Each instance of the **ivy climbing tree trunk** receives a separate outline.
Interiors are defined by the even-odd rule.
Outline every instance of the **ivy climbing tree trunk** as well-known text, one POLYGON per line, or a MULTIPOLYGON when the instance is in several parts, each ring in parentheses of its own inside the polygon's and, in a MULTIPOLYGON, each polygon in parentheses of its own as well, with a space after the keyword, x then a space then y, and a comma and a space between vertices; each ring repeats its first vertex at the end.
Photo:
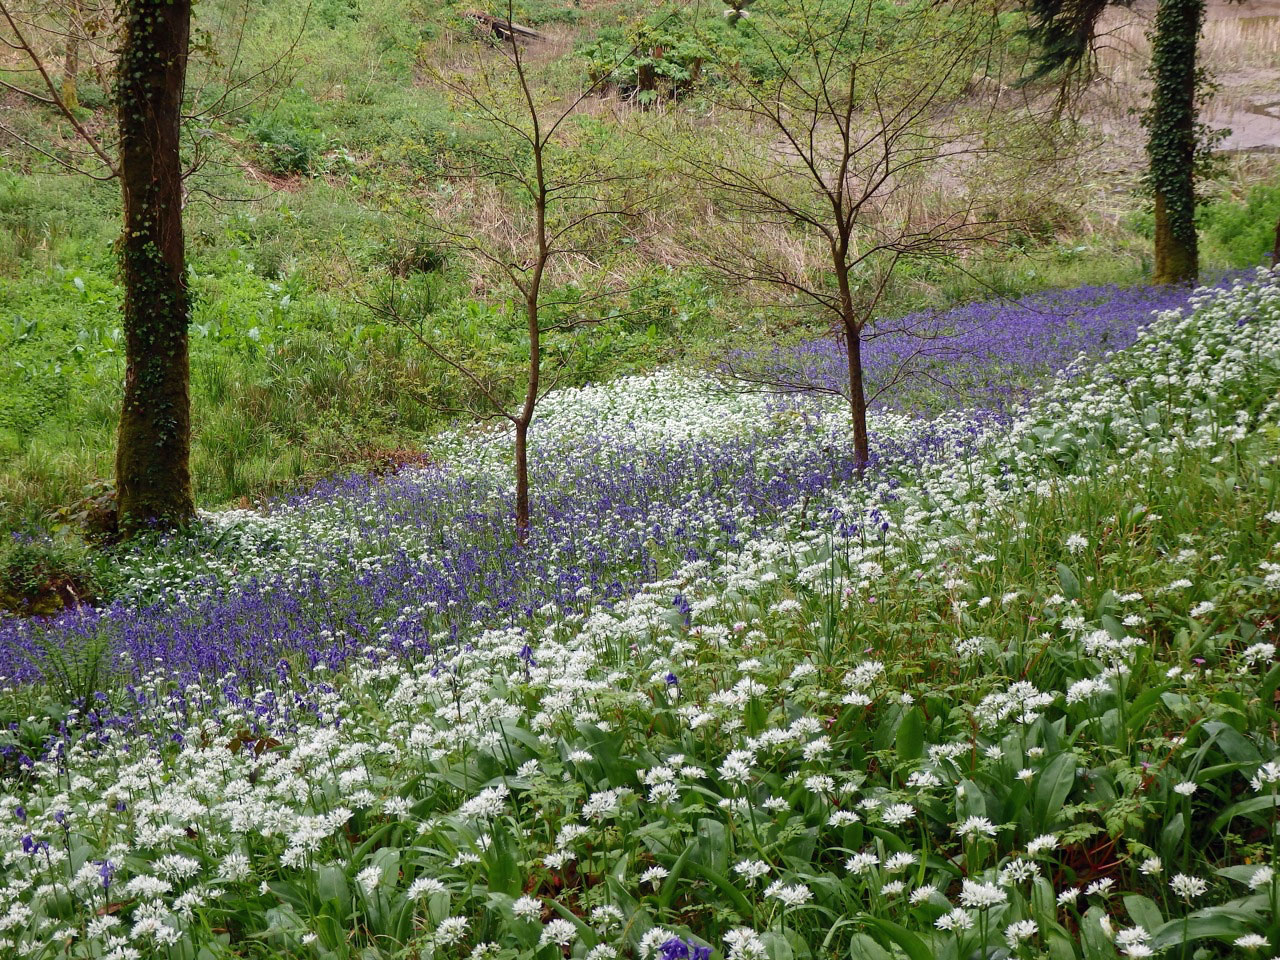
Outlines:
POLYGON ((148 526, 172 527, 187 522, 194 512, 189 460, 191 432, 188 340, 189 300, 186 282, 182 212, 182 173, 179 137, 191 25, 192 0, 126 0, 121 11, 123 31, 117 75, 120 173, 125 224, 119 247, 124 288, 125 380, 116 459, 116 476, 120 529, 126 536, 148 526))
POLYGON ((1155 228, 1155 283, 1193 282, 1198 277, 1198 253, 1195 217, 1197 47, 1205 13, 1205 0, 1159 0, 1153 37, 1151 70, 1154 82, 1152 103, 1147 116, 1149 175, 1154 198, 1155 228))

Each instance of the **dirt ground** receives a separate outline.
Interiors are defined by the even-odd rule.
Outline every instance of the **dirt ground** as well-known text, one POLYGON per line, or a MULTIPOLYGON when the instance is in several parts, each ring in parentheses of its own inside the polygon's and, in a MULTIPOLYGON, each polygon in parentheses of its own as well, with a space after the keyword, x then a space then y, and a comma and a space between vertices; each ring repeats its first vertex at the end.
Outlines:
MULTIPOLYGON (((1209 0, 1204 34, 1200 45, 1201 59, 1220 87, 1202 116, 1213 128, 1230 130, 1219 148, 1229 153, 1280 152, 1280 0, 1245 0, 1241 2, 1209 0)), ((1145 35, 1151 24, 1156 6, 1155 0, 1137 0, 1131 9, 1110 8, 1105 21, 1099 58, 1116 106, 1125 109, 1144 98, 1146 84, 1141 73, 1149 51, 1145 35)))

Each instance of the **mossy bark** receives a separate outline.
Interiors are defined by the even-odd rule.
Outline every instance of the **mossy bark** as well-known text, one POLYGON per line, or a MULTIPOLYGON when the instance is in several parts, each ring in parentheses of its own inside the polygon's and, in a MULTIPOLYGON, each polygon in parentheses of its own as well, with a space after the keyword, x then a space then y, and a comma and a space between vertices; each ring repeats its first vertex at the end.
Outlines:
POLYGON ((1195 217, 1197 47, 1205 13, 1205 0, 1159 0, 1152 43, 1152 73, 1154 84, 1152 104, 1147 118, 1149 173, 1155 204, 1155 283, 1193 282, 1198 276, 1198 250, 1195 217))
POLYGON ((188 338, 190 314, 182 219, 182 173, 179 138, 191 23, 191 0, 126 0, 123 12, 124 29, 117 78, 124 230, 119 246, 124 289, 125 381, 117 449, 116 476, 120 530, 126 536, 148 527, 182 525, 194 515, 189 459, 191 435, 188 338))
MULTIPOLYGON (((75 109, 79 107, 78 93, 78 84, 80 40, 77 33, 72 32, 67 41, 65 54, 63 75, 60 88, 60 95, 64 105, 69 110, 75 109)), ((79 29, 73 24, 72 31, 79 29)))

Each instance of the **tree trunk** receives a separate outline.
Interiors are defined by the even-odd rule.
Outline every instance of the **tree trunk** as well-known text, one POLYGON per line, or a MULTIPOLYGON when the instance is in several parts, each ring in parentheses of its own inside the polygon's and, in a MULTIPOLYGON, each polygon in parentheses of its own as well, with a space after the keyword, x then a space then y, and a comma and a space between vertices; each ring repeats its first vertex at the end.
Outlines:
POLYGON ((123 13, 124 28, 117 74, 117 89, 124 230, 119 246, 124 290, 123 320, 126 363, 123 404, 118 436, 116 476, 120 530, 127 536, 150 526, 170 527, 186 523, 194 514, 189 458, 191 439, 188 342, 189 304, 185 270, 179 133, 189 44, 192 0, 126 0, 123 13))
POLYGON ((70 32, 66 42, 66 47, 63 73, 60 90, 60 94, 64 105, 69 111, 79 106, 77 81, 79 70, 79 52, 80 40, 78 23, 74 21, 69 26, 70 32))
POLYGON ((857 325, 846 321, 845 332, 850 384, 850 403, 854 436, 855 461, 860 475, 869 461, 869 442, 866 417, 867 411, 861 353, 861 332, 857 325))
POLYGON ((1205 11, 1205 0, 1159 0, 1152 44, 1153 99, 1148 116, 1148 142, 1149 174, 1155 202, 1155 283, 1193 282, 1198 276, 1198 255, 1195 219, 1196 91, 1196 51, 1205 11))
POLYGON ((520 419, 515 419, 515 463, 516 485, 516 524, 518 541, 523 544, 527 541, 530 524, 529 491, 527 456, 527 440, 528 424, 520 419))
POLYGON ((652 94, 656 89, 656 77, 655 70, 652 64, 641 64, 637 70, 637 78, 638 100, 646 109, 652 105, 652 98, 645 95, 652 94))
MULTIPOLYGON (((854 437, 855 464, 860 477, 869 461, 869 442, 866 418, 867 408, 861 351, 861 323, 855 311, 852 286, 849 274, 848 256, 850 237, 847 229, 831 247, 832 261, 840 295, 840 314, 845 336, 850 391, 849 396, 854 437)), ((842 208, 837 206, 835 212, 840 222, 848 222, 842 218, 842 208)))

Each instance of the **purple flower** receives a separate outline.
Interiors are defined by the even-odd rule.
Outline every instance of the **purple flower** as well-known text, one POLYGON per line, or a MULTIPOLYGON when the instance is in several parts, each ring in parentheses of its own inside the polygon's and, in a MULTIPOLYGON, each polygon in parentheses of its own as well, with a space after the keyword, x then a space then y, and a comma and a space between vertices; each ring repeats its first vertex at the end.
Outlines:
POLYGON ((671 937, 659 946, 659 952, 662 960, 709 960, 712 948, 698 945, 692 940, 686 941, 677 937, 671 937))

